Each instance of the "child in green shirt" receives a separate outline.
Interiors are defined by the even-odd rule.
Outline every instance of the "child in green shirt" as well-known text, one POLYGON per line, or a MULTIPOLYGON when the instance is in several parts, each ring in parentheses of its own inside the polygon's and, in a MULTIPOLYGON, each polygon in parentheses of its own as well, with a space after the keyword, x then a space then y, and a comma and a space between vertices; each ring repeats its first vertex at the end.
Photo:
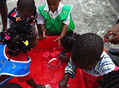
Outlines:
POLYGON ((41 6, 38 7, 38 13, 39 11, 37 18, 37 23, 39 26, 39 30, 40 28, 39 32, 41 32, 38 34, 42 34, 43 39, 45 36, 46 38, 45 33, 45 28, 46 30, 46 34, 53 35, 61 35, 55 40, 53 41, 60 41, 60 39, 64 37, 67 30, 68 32, 70 28, 71 29, 74 30, 75 26, 72 20, 71 15, 72 6, 70 5, 63 5, 60 1, 62 0, 47 0, 47 3, 45 5, 41 6))

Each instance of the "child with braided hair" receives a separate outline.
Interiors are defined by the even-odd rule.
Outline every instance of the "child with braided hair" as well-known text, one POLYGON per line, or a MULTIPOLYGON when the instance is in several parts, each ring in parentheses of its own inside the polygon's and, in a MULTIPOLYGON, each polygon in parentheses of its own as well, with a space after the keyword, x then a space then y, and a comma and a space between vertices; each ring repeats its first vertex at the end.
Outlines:
POLYGON ((3 31, 2 30, 1 35, 0 41, 4 43, 2 44, 6 44, 4 45, 0 45, 0 75, 8 75, 10 76, 17 77, 20 82, 25 82, 29 85, 34 88, 45 88, 43 87, 45 86, 36 84, 30 75, 29 68, 30 70, 30 64, 31 60, 29 56, 28 58, 29 53, 27 52, 29 51, 37 45, 38 41, 39 38, 35 29, 24 20, 20 20, 22 21, 19 21, 12 23, 11 27, 6 31, 3 31))
POLYGON ((76 38, 80 35, 75 33, 71 30, 70 30, 68 31, 67 31, 65 36, 61 39, 61 44, 63 47, 62 51, 59 55, 60 60, 66 63, 69 62, 70 59, 69 58, 71 57, 71 53, 72 47, 74 43, 76 40, 76 38))
POLYGON ((105 75, 103 75, 103 80, 98 80, 98 83, 102 86, 99 88, 119 88, 119 70, 115 71, 113 71, 105 75))

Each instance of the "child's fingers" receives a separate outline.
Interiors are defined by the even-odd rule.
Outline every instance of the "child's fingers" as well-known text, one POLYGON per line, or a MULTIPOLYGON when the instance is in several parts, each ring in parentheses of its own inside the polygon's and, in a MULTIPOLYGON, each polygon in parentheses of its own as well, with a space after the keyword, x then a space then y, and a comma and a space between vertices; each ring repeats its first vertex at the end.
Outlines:
POLYGON ((58 38, 53 41, 56 41, 60 40, 60 37, 58 37, 58 38))
POLYGON ((46 39, 49 37, 47 36, 42 37, 46 39))
POLYGON ((59 39, 58 42, 59 48, 61 48, 61 41, 59 39))
POLYGON ((54 39, 55 42, 58 41, 58 37, 55 41, 54 39))

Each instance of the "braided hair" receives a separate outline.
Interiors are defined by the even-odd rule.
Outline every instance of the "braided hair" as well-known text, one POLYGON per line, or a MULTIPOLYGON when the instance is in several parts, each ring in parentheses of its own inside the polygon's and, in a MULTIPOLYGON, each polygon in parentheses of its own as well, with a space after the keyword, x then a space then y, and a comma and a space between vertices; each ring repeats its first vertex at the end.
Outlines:
POLYGON ((26 52, 31 50, 31 48, 35 48, 31 45, 31 43, 33 39, 33 34, 35 29, 31 26, 24 20, 19 20, 21 21, 14 22, 7 31, 2 31, 1 34, 1 41, 2 43, 7 45, 8 49, 7 54, 11 55, 10 56, 11 59, 11 56, 17 56, 19 52, 23 52, 26 53, 26 52))
POLYGON ((119 88, 119 70, 115 71, 113 71, 105 75, 103 75, 103 80, 98 80, 98 82, 101 86, 101 88, 119 88))
POLYGON ((62 46, 65 48, 67 48, 71 50, 73 45, 76 40, 76 38, 80 35, 75 33, 71 30, 70 30, 68 31, 67 31, 65 35, 61 40, 62 46))

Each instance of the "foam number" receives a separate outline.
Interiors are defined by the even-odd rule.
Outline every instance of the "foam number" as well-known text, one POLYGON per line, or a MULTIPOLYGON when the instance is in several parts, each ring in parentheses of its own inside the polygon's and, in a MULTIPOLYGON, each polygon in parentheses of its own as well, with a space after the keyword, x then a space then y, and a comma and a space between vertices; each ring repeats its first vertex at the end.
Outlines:
POLYGON ((49 52, 42 53, 44 54, 42 55, 46 58, 47 58, 51 55, 53 57, 59 55, 59 51, 55 51, 51 53, 49 52))
POLYGON ((48 58, 50 56, 49 52, 45 52, 44 54, 43 52, 43 56, 46 58, 48 58))
POLYGON ((52 57, 59 55, 59 51, 55 51, 52 53, 50 53, 52 57))

